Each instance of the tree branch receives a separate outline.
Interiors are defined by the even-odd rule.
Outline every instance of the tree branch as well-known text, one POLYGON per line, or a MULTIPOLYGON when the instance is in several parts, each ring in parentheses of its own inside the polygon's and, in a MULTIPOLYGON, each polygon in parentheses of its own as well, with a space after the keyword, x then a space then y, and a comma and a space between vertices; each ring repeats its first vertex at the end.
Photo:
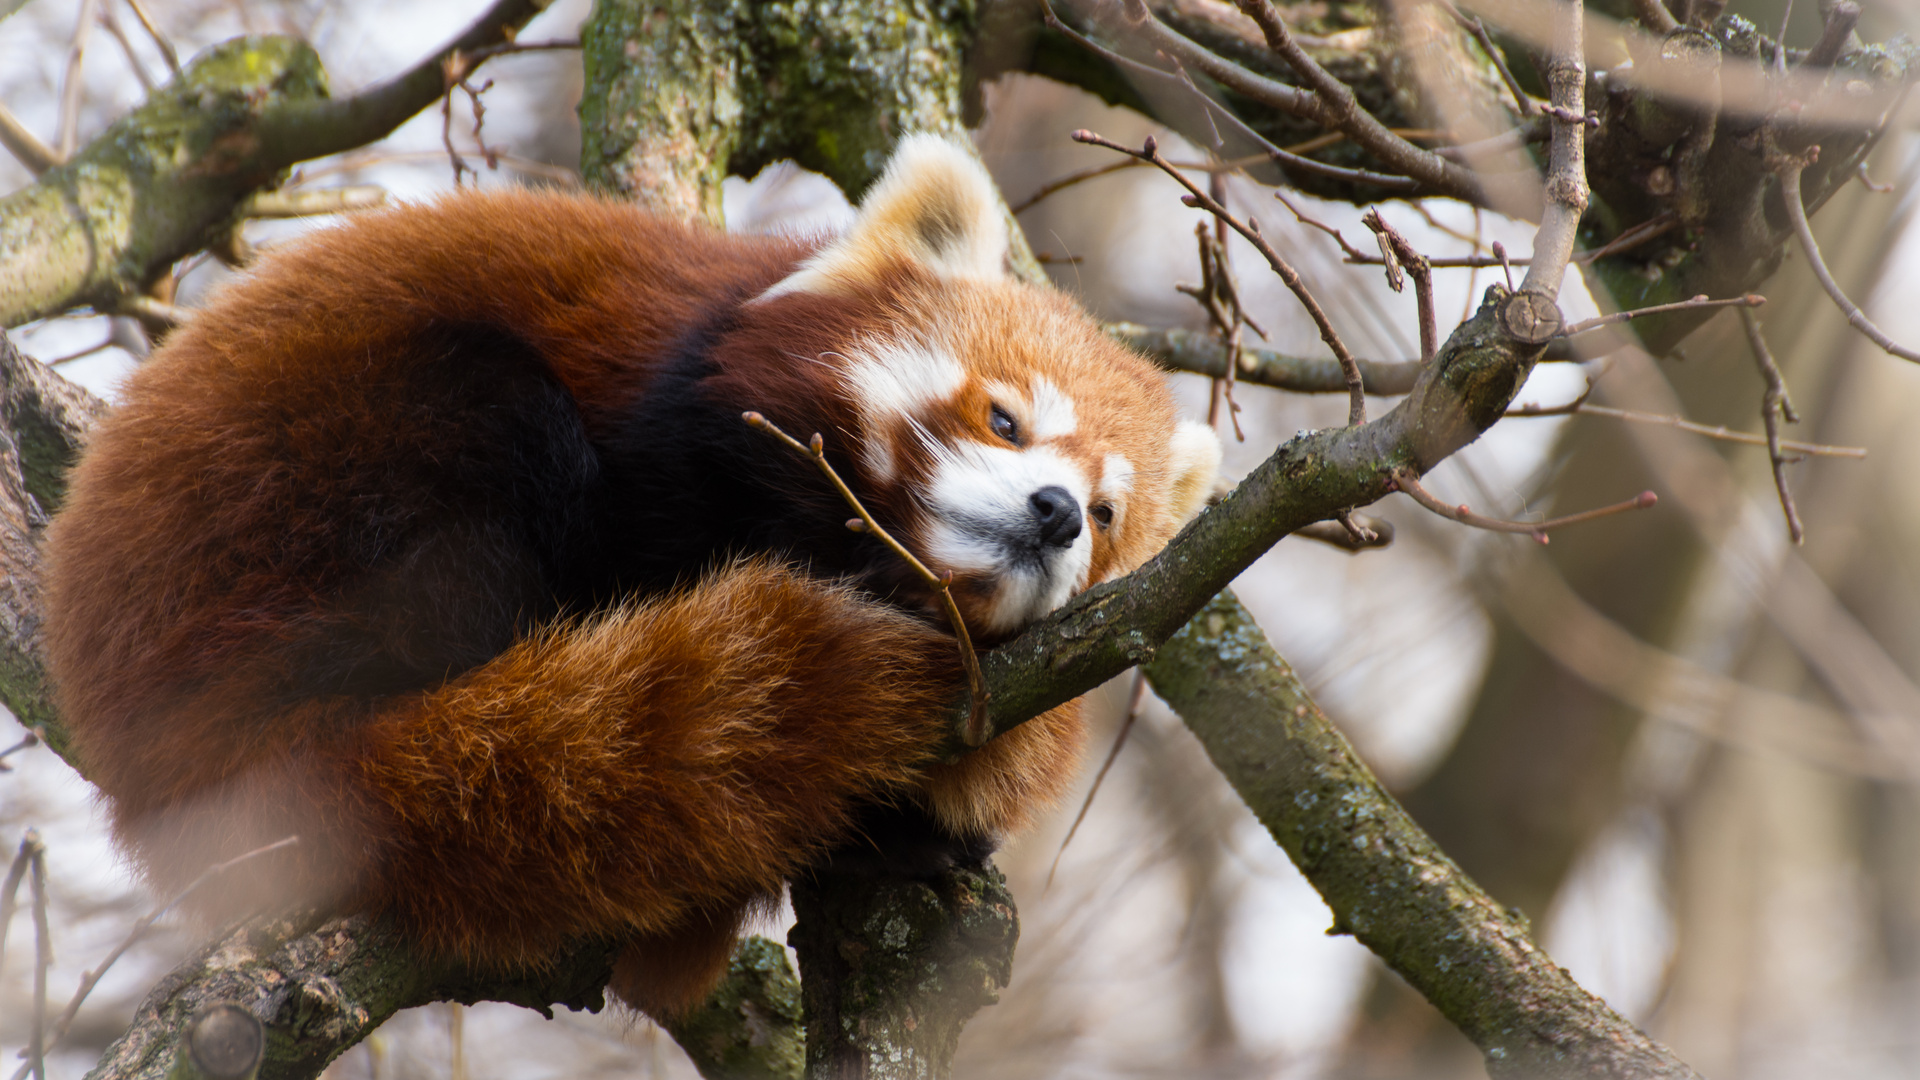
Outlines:
POLYGON ((1155 690, 1198 736, 1210 757, 1335 913, 1333 932, 1351 934, 1387 962, 1483 1051, 1489 1075, 1496 1078, 1608 1077, 1617 1080, 1697 1080, 1698 1074, 1582 988, 1531 941, 1526 919, 1491 899, 1446 856, 1380 785, 1230 592, 1222 592, 1179 632, 1145 670, 1155 690))
POLYGON ((242 38, 216 45, 192 61, 182 74, 72 158, 42 173, 35 183, 0 200, 0 218, 10 225, 0 236, 0 325, 11 326, 85 305, 113 311, 181 258, 203 247, 234 224, 236 208, 252 191, 277 185, 284 170, 300 161, 366 144, 383 136, 442 95, 441 62, 455 49, 471 50, 499 40, 540 11, 541 0, 500 0, 462 35, 403 75, 345 99, 328 99, 319 58, 307 44, 283 37, 242 38))

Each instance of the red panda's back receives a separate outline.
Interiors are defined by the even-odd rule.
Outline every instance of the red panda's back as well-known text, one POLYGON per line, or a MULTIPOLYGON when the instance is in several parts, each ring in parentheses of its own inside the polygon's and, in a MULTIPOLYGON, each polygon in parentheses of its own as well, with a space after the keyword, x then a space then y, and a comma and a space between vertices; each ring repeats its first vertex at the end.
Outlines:
MULTIPOLYGON (((736 304, 778 280, 805 252, 796 242, 732 237, 588 197, 511 192, 456 194, 433 204, 370 214, 276 252, 220 294, 133 376, 78 469, 49 543, 49 660, 80 752, 120 813, 137 814, 231 774, 267 737, 243 736, 267 699, 323 697, 337 685, 361 696, 454 672, 505 648, 530 620, 553 613, 540 550, 560 543, 590 454, 582 439, 642 393, 654 363, 707 307, 736 304), (503 535, 516 520, 554 535, 503 535), (142 718, 173 711, 163 734, 142 718), (475 508, 513 500, 512 512, 475 508)), ((311 721, 321 731, 346 722, 328 715, 311 721)))

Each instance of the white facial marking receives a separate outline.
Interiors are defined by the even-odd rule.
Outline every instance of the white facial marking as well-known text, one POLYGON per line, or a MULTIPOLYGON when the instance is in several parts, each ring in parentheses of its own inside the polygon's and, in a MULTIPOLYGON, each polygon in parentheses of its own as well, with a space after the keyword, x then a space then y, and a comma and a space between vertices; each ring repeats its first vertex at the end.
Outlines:
POLYGON ((886 435, 897 421, 909 418, 955 394, 966 381, 965 369, 950 353, 923 341, 867 339, 845 354, 845 383, 869 430, 869 437, 863 441, 862 461, 880 480, 892 479, 895 465, 886 435))
POLYGON ((1084 510, 1092 488, 1086 475, 1072 462, 1047 446, 1024 450, 965 441, 953 446, 928 442, 936 464, 925 498, 930 520, 927 536, 928 553, 935 568, 985 574, 998 582, 987 618, 987 629, 996 633, 1012 630, 1056 608, 1085 586, 1092 555, 1091 530, 1083 523, 1079 534, 1064 547, 1038 543, 1032 496, 1047 487, 1064 488, 1084 510))
POLYGON ((1051 382, 1043 377, 1036 377, 1032 382, 1032 433, 1036 440, 1072 434, 1076 427, 1076 418, 1072 400, 1051 382))
POLYGON ((1131 493, 1135 470, 1129 459, 1118 453, 1109 453, 1103 460, 1103 476, 1101 482, 1101 489, 1103 493, 1116 496, 1131 493))

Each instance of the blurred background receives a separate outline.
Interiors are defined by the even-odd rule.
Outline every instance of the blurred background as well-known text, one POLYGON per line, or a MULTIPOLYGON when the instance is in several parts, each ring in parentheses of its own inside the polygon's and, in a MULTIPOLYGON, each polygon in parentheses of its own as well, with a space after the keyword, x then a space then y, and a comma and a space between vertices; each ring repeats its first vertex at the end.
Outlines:
MULTIPOLYGON (((1567 513, 1658 491, 1660 506, 1555 533, 1551 544, 1452 525, 1396 495, 1371 510, 1397 527, 1392 547, 1354 555, 1302 539, 1286 539, 1235 586, 1275 643, 1415 817, 1498 899, 1528 914, 1544 947, 1578 979, 1710 1077, 1920 1077, 1920 503, 1920 372, 1853 334, 1793 256, 1758 314, 1803 418, 1791 437, 1868 449, 1865 459, 1813 458, 1790 469, 1808 540, 1790 546, 1764 451, 1663 426, 1590 416, 1507 420, 1434 473, 1428 485, 1445 499, 1508 518, 1567 513)), ((1022 937, 1013 985, 967 1029, 958 1074, 982 1077, 1445 1077, 1482 1075, 1477 1053, 1351 938, 1327 936, 1331 916, 1169 713, 1147 696, 1090 805, 1086 795, 1126 722, 1130 680, 1103 689, 1079 794, 997 856, 1021 905, 1022 937)), ((294 187, 377 186, 393 201, 426 200, 455 183, 446 137, 489 184, 578 186, 577 51, 502 56, 483 69, 485 166, 468 100, 421 114, 381 144, 300 167, 294 187)), ((1166 176, 1137 168, 1086 181, 1023 209, 1019 218, 1055 280, 1104 318, 1204 330, 1203 312, 1173 286, 1200 281, 1190 211, 1166 176)), ((402 1014, 332 1067, 335 1077, 694 1076, 677 1046, 644 1019, 436 1005, 402 1014)), ((124 0, 33 0, 0 22, 0 102, 48 144, 85 144, 165 77, 165 60, 124 0)), ((84 782, 43 747, 13 754, 0 778, 0 843, 7 858, 30 826, 46 841, 54 951, 48 994, 55 1010, 157 902, 124 873, 84 782)), ((479 0, 147 0, 154 24, 185 55, 241 32, 296 32, 314 41, 340 93, 381 80, 453 35, 486 6, 479 0)), ((1660 361, 1629 347, 1583 362, 1541 365, 1519 402, 1565 403, 1595 378, 1595 403, 1758 432, 1762 388, 1737 317, 1725 312, 1660 361)), ((1835 275, 1897 341, 1920 342, 1915 139, 1894 131, 1870 167, 1892 194, 1849 185, 1813 221, 1835 275)), ((1065 137, 1081 126, 1129 144, 1156 132, 1175 161, 1204 157, 1139 115, 1032 76, 991 83, 977 145, 1014 206, 1057 179, 1113 160, 1065 137)), ((1418 355, 1414 306, 1247 180, 1232 178, 1228 198, 1297 263, 1358 356, 1397 361, 1418 355)), ((82 1076, 152 983, 195 943, 197 928, 164 920, 93 989, 49 1073, 82 1076)), ((19 347, 106 396, 147 348, 132 320, 63 316, 15 331, 19 347)), ((728 186, 729 228, 826 232, 849 220, 847 201, 824 179, 784 164, 728 186)), ((1347 403, 1241 385, 1240 442, 1223 416, 1229 473, 1244 473, 1295 431, 1343 423, 1347 403)), ((1529 249, 1533 227, 1437 199, 1382 211, 1429 256, 1529 249)), ((1232 247, 1248 311, 1283 353, 1327 355, 1311 324, 1255 252, 1232 247)), ((0 1069, 10 1074, 26 1037, 34 960, 30 920, 14 919, 0 972, 0 1069)), ((1438 270, 1437 303, 1444 333, 1499 271, 1438 270)), ((522 42, 574 38, 588 0, 560 0, 519 35, 522 42)), ((190 307, 232 271, 209 258, 181 266, 177 302, 190 307)), ((1920 7, 1870 6, 1861 33, 1876 41, 1914 24, 1920 7)), ((1360 242, 1359 207, 1299 200, 1311 215, 1360 242)), ((250 224, 246 240, 264 250, 330 218, 250 224)), ((1571 322, 1595 313, 1594 303, 1571 277, 1561 302, 1571 322)), ((1175 377, 1195 416, 1209 407, 1205 379, 1175 377)), ((1771 0, 1733 9, 1778 26, 1784 6, 1771 0)), ((28 184, 27 170, 0 159, 0 192, 28 184)), ((2 719, 0 748, 22 734, 2 719)))

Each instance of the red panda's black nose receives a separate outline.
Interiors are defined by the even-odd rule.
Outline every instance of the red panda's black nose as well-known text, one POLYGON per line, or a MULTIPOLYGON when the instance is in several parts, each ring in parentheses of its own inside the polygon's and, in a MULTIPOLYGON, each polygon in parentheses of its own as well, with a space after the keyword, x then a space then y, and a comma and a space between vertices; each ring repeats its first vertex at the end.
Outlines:
POLYGON ((1072 543, 1082 531, 1081 509, 1076 499, 1064 487, 1048 486, 1033 493, 1030 502, 1040 541, 1045 546, 1064 547, 1072 543))

